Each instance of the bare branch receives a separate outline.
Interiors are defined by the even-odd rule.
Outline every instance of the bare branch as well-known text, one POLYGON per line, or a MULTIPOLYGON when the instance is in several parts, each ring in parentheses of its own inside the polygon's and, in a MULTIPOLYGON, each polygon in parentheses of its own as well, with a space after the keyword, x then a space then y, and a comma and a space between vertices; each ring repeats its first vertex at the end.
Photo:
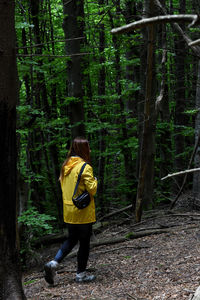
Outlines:
POLYGON ((193 41, 188 44, 190 46, 194 46, 200 44, 200 39, 193 41))
POLYGON ((130 209, 132 208, 132 205, 129 205, 125 207, 110 213, 106 215, 105 215, 98 220, 98 221, 102 222, 101 221, 112 216, 120 213, 130 209))
POLYGON ((32 48, 39 47, 44 45, 56 43, 60 42, 64 42, 78 40, 85 39, 85 37, 76 37, 78 38, 64 39, 51 41, 44 43, 29 45, 31 46, 16 47, 16 49, 32 48))
POLYGON ((181 175, 188 173, 190 173, 200 171, 200 168, 193 168, 195 169, 191 169, 183 171, 177 172, 172 174, 168 174, 168 175, 160 179, 163 180, 164 180, 168 178, 176 176, 181 175))
MULTIPOLYGON (((183 38, 187 44, 189 47, 189 45, 192 41, 190 37, 185 33, 179 25, 180 24, 174 23, 171 24, 171 25, 175 31, 179 33, 183 38)), ((156 5, 164 15, 167 15, 168 13, 165 7, 163 7, 159 0, 154 0, 154 1, 156 5)), ((196 56, 200 58, 200 47, 198 46, 190 46, 196 55, 196 56)))
MULTIPOLYGON (((199 145, 200 139, 200 131, 198 134, 198 138, 196 140, 194 148, 188 165, 187 170, 190 170, 191 166, 197 151, 199 145)), ((182 193, 182 192, 187 180, 187 174, 188 176, 187 172, 184 177, 182 185, 177 195, 171 204, 170 209, 172 209, 180 196, 182 193)))
POLYGON ((159 16, 150 18, 146 18, 139 21, 134 22, 124 26, 112 29, 111 32, 111 33, 115 34, 128 32, 133 31, 133 30, 142 28, 149 25, 160 23, 169 23, 188 22, 193 23, 189 26, 193 26, 193 24, 198 24, 200 23, 200 19, 198 15, 197 14, 191 15, 193 14, 182 14, 180 15, 171 15, 159 16))
MULTIPOLYGON (((158 18, 165 17, 169 18, 165 20, 165 23, 168 22, 172 23, 172 27, 181 35, 187 44, 187 45, 191 47, 194 52, 195 52, 196 56, 200 58, 200 48, 199 46, 191 45, 192 41, 190 37, 184 32, 177 22, 181 22, 186 21, 193 22, 188 26, 190 27, 194 25, 195 24, 199 24, 200 20, 199 21, 200 17, 198 15, 172 15, 172 17, 180 17, 180 19, 176 19, 175 21, 170 21, 169 16, 165 7, 162 6, 159 0, 154 0, 154 1, 156 5, 164 16, 155 17, 158 18), (181 19, 181 16, 185 16, 187 18, 185 19, 181 19)), ((115 34, 118 33, 122 33, 132 31, 139 28, 152 24, 152 21, 152 19, 154 19, 154 24, 156 19, 154 18, 150 18, 151 19, 144 19, 137 22, 131 23, 127 25, 117 28, 112 29, 111 33, 115 34), (151 23, 149 23, 147 22, 151 22, 151 23)), ((164 20, 160 19, 159 18, 159 22, 164 22, 164 20)), ((158 19, 157 22, 158 24, 158 19)))
POLYGON ((89 55, 91 53, 76 53, 78 54, 64 55, 50 55, 46 54, 48 55, 42 54, 18 54, 15 56, 20 57, 43 57, 58 58, 67 58, 75 56, 89 55))

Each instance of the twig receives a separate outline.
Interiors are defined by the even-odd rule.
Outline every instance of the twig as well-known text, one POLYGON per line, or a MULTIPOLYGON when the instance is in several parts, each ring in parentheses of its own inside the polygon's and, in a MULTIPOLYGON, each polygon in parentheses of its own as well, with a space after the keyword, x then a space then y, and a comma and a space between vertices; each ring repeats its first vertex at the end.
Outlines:
POLYGON ((102 254, 110 252, 117 251, 123 249, 130 249, 128 248, 133 249, 137 249, 150 248, 150 246, 126 246, 122 247, 114 248, 111 249, 100 251, 95 252, 95 254, 102 254))
POLYGON ((15 56, 20 57, 45 57, 60 58, 67 58, 77 56, 88 55, 91 53, 76 53, 78 54, 62 55, 50 55, 46 54, 48 55, 42 54, 18 54, 15 56))
MULTIPOLYGON (((197 139, 195 143, 195 146, 193 151, 189 162, 188 167, 187 169, 189 170, 191 166, 195 156, 196 152, 197 151, 200 139, 200 133, 199 131, 197 139)), ((183 180, 182 185, 177 195, 174 200, 171 204, 170 209, 172 209, 180 196, 186 183, 187 177, 188 174, 186 173, 183 180)))
POLYGON ((68 1, 63 3, 64 6, 66 6, 72 2, 72 0, 70 0, 68 1))
POLYGON ((78 37, 76 38, 64 39, 60 40, 50 41, 45 43, 35 44, 28 46, 16 47, 16 49, 20 49, 31 48, 39 47, 44 45, 49 44, 60 42, 72 41, 76 40, 85 39, 85 37, 78 37))
POLYGON ((128 297, 129 297, 135 300, 137 300, 139 299, 133 296, 128 293, 127 292, 128 297))
POLYGON ((98 221, 102 221, 104 219, 108 218, 112 216, 120 213, 130 209, 132 208, 132 204, 128 206, 127 206, 124 208, 122 208, 113 212, 110 213, 100 218, 98 221))

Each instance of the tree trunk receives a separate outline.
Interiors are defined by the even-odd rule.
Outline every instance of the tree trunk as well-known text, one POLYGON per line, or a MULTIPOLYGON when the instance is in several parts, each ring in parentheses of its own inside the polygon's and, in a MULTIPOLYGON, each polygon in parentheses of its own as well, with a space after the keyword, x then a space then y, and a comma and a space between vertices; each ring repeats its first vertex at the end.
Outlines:
POLYGON ((16 147, 16 104, 18 96, 18 86, 15 49, 15 32, 14 13, 15 9, 13 0, 8 1, 0 0, 0 43, 1 47, 0 52, 0 128, 1 132, 0 136, 1 154, 0 191, 1 196, 0 207, 0 299, 4 300, 8 299, 12 300, 25 299, 22 287, 17 245, 16 206, 16 156, 17 152, 16 147))
MULTIPOLYGON (((174 160, 175 166, 175 171, 179 171, 186 167, 182 156, 180 155, 183 151, 185 147, 185 139, 182 133, 182 128, 186 123, 186 116, 184 115, 184 111, 186 106, 185 97, 185 42, 181 39, 179 37, 175 38, 175 54, 176 52, 175 61, 176 82, 175 87, 175 102, 176 100, 175 116, 175 162, 174 160)), ((182 176, 179 176, 176 182, 174 187, 174 191, 177 192, 181 185, 183 179, 182 176)), ((181 7, 180 12, 185 13, 185 0, 179 2, 181 7)))
MULTIPOLYGON (((143 208, 147 208, 152 202, 153 189, 154 175, 154 167, 155 145, 155 96, 154 94, 155 90, 154 86, 155 82, 155 74, 154 47, 154 26, 149 24, 148 31, 147 70, 146 81, 145 101, 144 116, 144 121, 142 141, 140 160, 139 180, 138 185, 136 204, 136 221, 140 223, 143 208)), ((153 0, 149 1, 146 1, 146 12, 153 14, 154 9, 153 0)))
MULTIPOLYGON (((106 75, 105 68, 105 58, 104 54, 105 46, 105 38, 104 25, 103 20, 99 26, 99 46, 100 60, 99 62, 101 66, 100 67, 98 79, 98 88, 99 104, 101 108, 100 114, 103 115, 105 112, 106 107, 105 96, 106 93, 105 90, 106 75)), ((99 151, 100 155, 99 156, 98 177, 99 182, 98 187, 98 199, 100 207, 101 212, 101 216, 105 214, 104 201, 104 195, 105 187, 104 183, 105 165, 105 158, 104 154, 106 149, 106 143, 105 138, 107 131, 105 128, 101 128, 99 132, 99 151)), ((104 4, 105 6, 104 0, 99 0, 99 8, 101 9, 104 4)), ((105 122, 105 118, 101 118, 101 122, 105 122)), ((108 207, 108 202, 107 205, 108 207)))
MULTIPOLYGON (((200 133, 200 61, 199 59, 198 68, 198 75, 196 87, 196 108, 198 111, 196 116, 195 125, 195 140, 197 140, 200 133)), ((193 178, 193 188, 194 200, 195 202, 200 200, 200 183, 199 185, 200 179, 200 172, 195 172, 193 178)), ((197 149, 196 154, 194 160, 195 168, 199 168, 200 166, 200 144, 197 149)))
MULTIPOLYGON (((158 32, 158 48, 162 50, 162 55, 159 56, 159 60, 157 63, 160 67, 159 72, 162 74, 161 81, 159 88, 160 89, 159 94, 156 101, 156 113, 158 118, 160 118, 161 123, 159 123, 161 127, 159 129, 161 134, 156 138, 156 144, 157 154, 160 158, 160 162, 158 170, 159 174, 158 173, 159 179, 167 175, 171 166, 172 169, 172 163, 171 148, 172 150, 171 141, 171 134, 169 126, 170 121, 169 100, 169 93, 168 89, 169 89, 167 82, 167 64, 166 66, 167 58, 167 41, 166 24, 160 24, 158 32)), ((171 183, 164 183, 160 182, 160 191, 165 195, 171 191, 171 183)), ((162 1, 162 5, 164 5, 165 1, 166 0, 162 1)))
MULTIPOLYGON (((118 125, 118 127, 120 123, 121 135, 121 137, 120 137, 122 145, 122 152, 124 159, 125 172, 126 186, 127 186, 125 194, 125 200, 129 201, 134 202, 135 196, 133 199, 133 194, 130 190, 134 184, 133 177, 134 172, 133 167, 132 154, 130 150, 131 149, 127 147, 128 139, 127 120, 125 114, 125 102, 122 95, 122 87, 121 83, 122 77, 121 79, 122 70, 120 60, 120 39, 117 35, 112 35, 112 39, 115 51, 115 60, 114 64, 116 73, 115 82, 116 80, 116 93, 117 93, 120 110, 120 114, 117 120, 118 125)), ((118 17, 120 14, 120 1, 118 0, 116 2, 116 11, 118 17)), ((113 17, 111 13, 111 12, 107 13, 109 14, 111 25, 112 28, 117 27, 117 24, 114 25, 113 17)))
MULTIPOLYGON (((35 75, 36 79, 32 87, 33 91, 33 100, 32 107, 39 110, 44 107, 47 114, 49 113, 49 107, 47 99, 47 94, 45 81, 44 74, 36 70, 35 75)), ((34 44, 41 44, 41 26, 39 17, 40 11, 40 0, 31 0, 30 3, 31 22, 34 24, 33 31, 33 37, 34 44)), ((31 200, 41 213, 42 209, 42 202, 45 197, 45 191, 36 179, 33 177, 31 181, 31 200)), ((41 174, 42 166, 42 162, 45 161, 45 153, 40 148, 35 151, 29 151, 30 162, 31 170, 33 171, 34 175, 41 174)), ((42 144, 43 132, 42 130, 36 131, 31 132, 29 141, 30 143, 30 148, 33 149, 35 144, 39 145, 42 144)), ((35 51, 36 54, 41 55, 42 53, 42 46, 38 46, 35 51)), ((38 60, 38 66, 42 66, 43 63, 41 57, 38 60)))
MULTIPOLYGON (((19 170, 17 178, 17 194, 19 198, 18 201, 18 213, 19 215, 26 209, 27 205, 28 194, 30 189, 30 185, 25 179, 20 172, 20 170, 19 170)), ((30 78, 29 74, 25 74, 23 77, 24 82, 25 86, 26 94, 26 100, 27 106, 30 101, 31 94, 30 89, 30 78)), ((25 55, 28 54, 27 47, 26 49, 27 43, 27 41, 26 32, 24 28, 22 30, 22 42, 23 48, 24 46, 23 52, 25 55)), ((21 147, 20 139, 20 135, 18 136, 17 147, 18 153, 20 153, 20 145, 21 147)), ((19 121, 21 119, 17 117, 18 122, 17 123, 17 128, 21 127, 27 127, 25 124, 21 125, 19 121)), ((27 166, 28 164, 28 155, 27 157, 27 166)))
MULTIPOLYGON (((81 135, 85 135, 84 120, 84 115, 83 98, 84 94, 83 89, 83 71, 84 61, 83 56, 76 55, 70 58, 67 64, 68 77, 67 80, 67 95, 69 98, 69 112, 71 127, 72 137, 80 136, 81 135)), ((77 0, 67 1, 63 0, 64 14, 64 18, 63 27, 66 40, 67 39, 72 39, 71 41, 67 41, 66 46, 66 54, 70 56, 70 55, 75 54, 80 54, 83 46, 83 40, 79 39, 73 40, 74 38, 83 37, 85 36, 84 31, 85 26, 84 21, 84 1, 75 1, 77 0)))

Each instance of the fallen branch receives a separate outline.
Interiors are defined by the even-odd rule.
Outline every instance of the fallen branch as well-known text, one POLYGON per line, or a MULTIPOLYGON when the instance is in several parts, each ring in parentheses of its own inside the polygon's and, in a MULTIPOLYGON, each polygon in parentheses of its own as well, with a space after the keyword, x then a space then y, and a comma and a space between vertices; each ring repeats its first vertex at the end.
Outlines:
POLYGON ((33 242, 33 246, 37 248, 37 247, 41 247, 41 245, 48 245, 56 243, 61 243, 66 239, 68 235, 68 231, 62 233, 52 234, 46 235, 37 239, 37 240, 33 242))
MULTIPOLYGON (((125 236, 120 237, 112 239, 99 240, 90 243, 90 247, 92 250, 92 248, 104 245, 110 245, 114 244, 121 243, 134 239, 141 238, 147 236, 166 233, 175 232, 175 231, 174 227, 173 229, 167 228, 168 229, 163 229, 147 230, 140 232, 131 232, 125 236)), ((70 257, 75 257, 77 254, 77 250, 72 252, 67 256, 70 257)), ((191 228, 196 228, 196 226, 192 225, 191 228)))
POLYGON ((100 218, 99 219, 98 221, 100 222, 105 219, 110 218, 110 217, 125 211, 131 209, 132 207, 132 205, 127 206, 125 207, 110 213, 100 218))
MULTIPOLYGON (((175 217, 173 216, 178 217, 200 217, 200 214, 196 214, 195 212, 195 214, 191 213, 187 214, 188 213, 172 213, 171 216, 175 217)), ((171 215, 166 215, 169 216, 171 215)))
POLYGON ((113 248, 106 250, 95 252, 95 254, 103 254, 111 252, 120 250, 125 249, 138 249, 136 250, 140 249, 138 250, 143 249, 150 248, 150 246, 122 246, 124 247, 113 248))
POLYGON ((169 174, 166 176, 160 179, 163 180, 164 180, 168 178, 176 176, 181 175, 188 173, 190 173, 200 171, 200 168, 196 168, 188 170, 187 170, 174 173, 170 174, 169 174))
MULTIPOLYGON (((144 224, 150 220, 151 221, 156 221, 158 219, 163 219, 163 218, 165 219, 169 217, 173 217, 171 218, 178 217, 184 217, 193 218, 194 221, 196 216, 198 221, 199 220, 200 214, 189 214, 174 213, 174 212, 170 210, 169 212, 168 210, 168 214, 166 214, 149 218, 139 223, 134 224, 129 228, 134 229, 134 228, 139 226, 143 224, 144 224)), ((164 228, 163 225, 162 228, 164 228)), ((157 224, 160 225, 162 224, 157 224)), ((172 225, 175 226, 177 225, 172 225)), ((178 224, 177 226, 179 226, 178 224)), ((171 225, 170 227, 172 227, 171 225)), ((160 226, 159 228, 161 228, 160 226)))
MULTIPOLYGON (((66 232, 55 234, 47 235, 40 238, 36 241, 35 240, 34 245, 37 249, 37 247, 41 247, 42 244, 43 246, 52 244, 61 243, 65 241, 68 235, 68 231, 64 231, 66 232)), ((142 222, 131 225, 131 228, 134 228, 146 223, 147 222, 150 220, 153 220, 160 219, 172 216, 173 217, 200 217, 200 214, 181 214, 175 213, 171 211, 168 211, 168 214, 165 214, 161 216, 154 216, 142 221, 142 222)), ((100 230, 108 225, 108 222, 97 222, 97 223, 93 225, 93 229, 94 233, 98 233, 100 230)), ((119 210, 116 212, 114 213, 118 213, 120 211, 130 208, 128 205, 126 208, 119 210)), ((157 224, 163 228, 160 229, 167 229, 162 227, 165 225, 157 224)), ((140 234, 143 234, 141 233, 145 231, 140 231, 140 234)), ((161 228, 156 228, 156 230, 157 230, 161 228)), ((95 242, 91 242, 94 244, 95 244, 95 242)), ((148 228, 148 232, 150 231, 148 228)), ((119 239, 114 239, 117 240, 119 239)))
MULTIPOLYGON (((65 231, 61 233, 45 235, 45 236, 39 238, 34 242, 33 243, 34 247, 41 247, 41 245, 48 245, 52 244, 61 243, 65 241, 68 236, 68 230, 65 231)), ((108 222, 98 222, 93 225, 93 230, 94 234, 96 232, 97 234, 100 230, 108 225, 108 222)))

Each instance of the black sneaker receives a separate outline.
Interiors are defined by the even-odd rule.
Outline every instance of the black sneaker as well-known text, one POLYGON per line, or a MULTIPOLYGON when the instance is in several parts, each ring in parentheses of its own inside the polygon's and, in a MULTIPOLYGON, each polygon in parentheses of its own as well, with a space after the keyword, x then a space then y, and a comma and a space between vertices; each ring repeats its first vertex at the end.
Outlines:
POLYGON ((58 262, 57 262, 53 260, 51 261, 46 264, 45 265, 44 267, 45 275, 44 277, 47 283, 51 284, 55 284, 54 283, 55 272, 58 266, 58 262))

